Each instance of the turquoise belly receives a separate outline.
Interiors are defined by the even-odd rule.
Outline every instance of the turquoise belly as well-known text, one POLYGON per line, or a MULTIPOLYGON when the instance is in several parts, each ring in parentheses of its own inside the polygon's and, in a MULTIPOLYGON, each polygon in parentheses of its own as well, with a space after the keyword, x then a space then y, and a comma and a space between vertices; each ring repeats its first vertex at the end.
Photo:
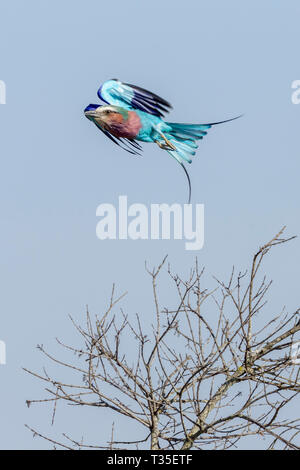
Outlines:
POLYGON ((169 126, 166 125, 162 119, 156 116, 143 112, 144 111, 134 110, 139 115, 141 122, 142 126, 136 138, 138 140, 146 142, 153 142, 158 135, 156 131, 155 132, 155 127, 158 127, 162 131, 169 129, 169 126))

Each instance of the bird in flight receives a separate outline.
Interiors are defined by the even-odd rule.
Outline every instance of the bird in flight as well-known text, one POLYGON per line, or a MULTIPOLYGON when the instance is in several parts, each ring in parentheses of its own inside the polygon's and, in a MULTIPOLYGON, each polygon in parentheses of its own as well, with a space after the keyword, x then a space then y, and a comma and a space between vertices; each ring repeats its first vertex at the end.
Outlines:
POLYGON ((212 126, 235 120, 241 116, 223 121, 204 124, 190 124, 166 122, 163 115, 173 108, 169 102, 157 95, 145 89, 135 85, 124 83, 117 79, 112 79, 103 83, 96 94, 106 105, 94 104, 89 104, 84 111, 85 116, 90 120, 111 140, 129 153, 139 155, 142 150, 140 142, 149 142, 157 144, 160 148, 167 151, 182 167, 187 177, 189 188, 189 204, 191 199, 191 182, 184 163, 191 163, 198 147, 198 141, 204 137, 212 126))

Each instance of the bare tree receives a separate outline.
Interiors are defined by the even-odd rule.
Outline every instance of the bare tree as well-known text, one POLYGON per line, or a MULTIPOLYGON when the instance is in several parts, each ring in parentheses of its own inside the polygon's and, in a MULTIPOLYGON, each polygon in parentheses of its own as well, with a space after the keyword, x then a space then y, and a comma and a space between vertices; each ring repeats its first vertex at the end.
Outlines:
POLYGON ((249 272, 232 272, 227 283, 214 279, 215 286, 211 291, 202 287, 203 270, 199 269, 197 260, 187 281, 173 274, 164 259, 158 269, 148 270, 152 284, 155 314, 155 323, 150 331, 145 332, 139 315, 132 321, 117 307, 124 296, 116 297, 114 287, 108 309, 100 318, 91 316, 87 310, 85 327, 73 323, 83 341, 80 348, 68 346, 59 341, 60 346, 75 354, 73 362, 66 362, 51 355, 40 347, 46 357, 61 367, 71 369, 78 374, 78 383, 64 383, 49 376, 47 372, 40 374, 25 370, 46 383, 48 397, 42 400, 29 400, 27 404, 53 401, 53 420, 58 400, 83 406, 95 407, 95 413, 99 413, 101 408, 109 408, 112 414, 120 414, 137 423, 136 436, 117 441, 114 428, 106 443, 86 444, 64 434, 61 443, 27 426, 34 433, 58 446, 70 449, 79 448, 119 449, 124 448, 177 449, 227 449, 243 445, 243 439, 264 436, 265 447, 269 449, 300 449, 300 421, 293 411, 300 388, 298 363, 293 352, 300 326, 298 311, 289 314, 282 310, 278 315, 264 316, 266 309, 266 295, 271 283, 259 274, 263 259, 276 246, 292 239, 282 237, 284 227, 274 238, 260 248, 254 256, 249 272), (160 273, 167 269, 176 294, 169 301, 177 307, 163 308, 160 304, 157 285, 160 273), (133 357, 128 347, 129 341, 136 351, 133 357))

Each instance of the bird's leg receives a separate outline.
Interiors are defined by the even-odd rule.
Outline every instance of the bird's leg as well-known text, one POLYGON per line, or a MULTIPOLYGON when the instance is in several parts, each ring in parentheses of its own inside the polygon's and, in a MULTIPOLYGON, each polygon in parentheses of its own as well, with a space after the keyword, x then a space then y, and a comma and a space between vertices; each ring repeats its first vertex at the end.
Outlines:
POLYGON ((160 148, 168 150, 177 150, 175 146, 168 140, 162 132, 159 132, 160 136, 162 137, 165 142, 165 145, 162 143, 158 141, 156 141, 160 148))
POLYGON ((161 136, 164 140, 167 146, 173 150, 176 150, 176 147, 167 139, 163 133, 160 133, 161 136))
POLYGON ((161 142, 157 140, 155 140, 155 143, 162 149, 167 150, 171 150, 171 148, 167 145, 166 144, 161 142))

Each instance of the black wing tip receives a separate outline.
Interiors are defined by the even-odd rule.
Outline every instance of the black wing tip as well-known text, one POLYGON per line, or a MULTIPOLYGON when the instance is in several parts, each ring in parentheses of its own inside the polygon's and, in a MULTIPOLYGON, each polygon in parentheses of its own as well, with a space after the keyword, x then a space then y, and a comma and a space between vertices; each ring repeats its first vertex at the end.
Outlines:
POLYGON ((143 92, 147 94, 154 99, 159 103, 164 106, 171 109, 173 108, 171 104, 163 98, 156 94, 146 89, 136 85, 128 83, 124 83, 124 85, 131 87, 136 90, 139 91, 143 92))
MULTIPOLYGON (((164 117, 164 113, 168 113, 173 108, 171 104, 167 101, 158 95, 146 89, 136 85, 124 82, 116 78, 113 78, 108 81, 114 81, 125 86, 129 87, 133 89, 135 94, 134 100, 137 108, 148 113, 156 116, 162 118, 164 117)), ((101 95, 102 85, 98 91, 98 95, 101 100, 106 102, 101 95)))
POLYGON ((114 136, 107 130, 102 128, 100 125, 96 124, 97 128, 103 132, 111 141, 120 147, 124 150, 133 155, 136 155, 141 156, 141 154, 142 148, 139 143, 134 140, 126 139, 119 138, 114 136), (132 147, 129 146, 131 145, 132 147))

